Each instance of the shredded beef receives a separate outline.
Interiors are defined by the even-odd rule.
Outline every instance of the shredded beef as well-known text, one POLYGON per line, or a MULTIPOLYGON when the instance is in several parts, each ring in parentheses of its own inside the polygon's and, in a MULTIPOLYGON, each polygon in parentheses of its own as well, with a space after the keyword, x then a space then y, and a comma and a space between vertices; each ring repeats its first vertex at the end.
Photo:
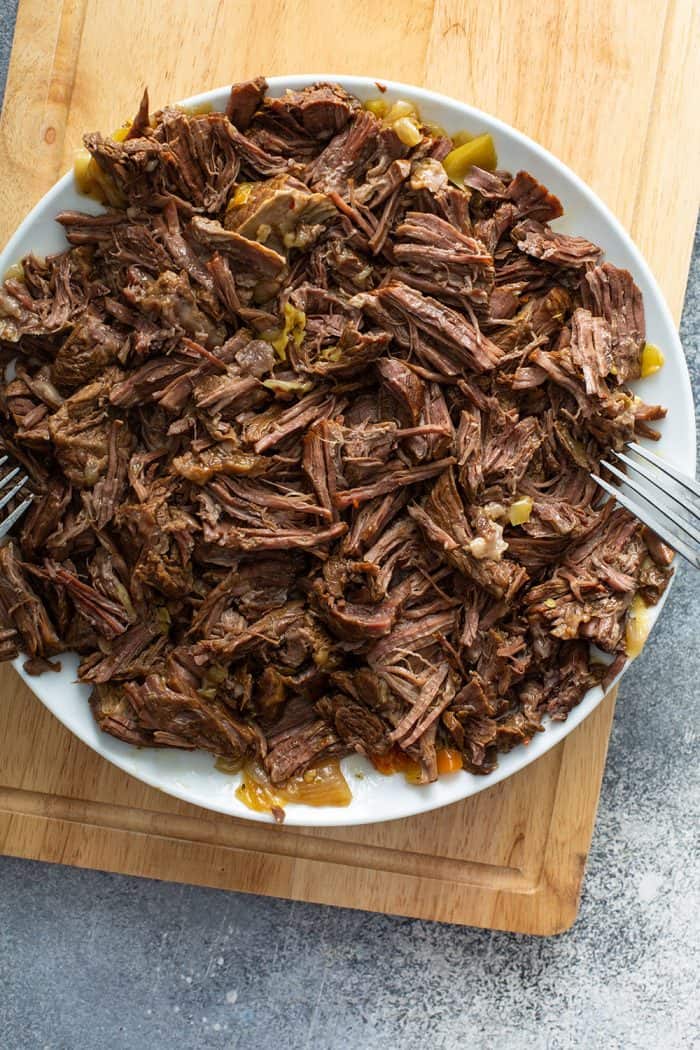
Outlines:
POLYGON ((21 460, 33 480, 34 506, 0 555, 0 660, 27 654, 30 674, 57 668, 50 658, 70 648, 80 653, 79 680, 92 685, 91 708, 100 729, 136 746, 199 748, 231 760, 257 759, 277 785, 330 757, 356 752, 376 758, 401 752, 419 764, 422 782, 436 779, 440 749, 457 749, 468 771, 488 774, 501 753, 541 731, 543 717, 564 718, 592 685, 612 674, 624 659, 628 614, 636 595, 657 602, 669 579, 672 554, 656 536, 600 495, 590 476, 610 448, 652 430, 665 411, 636 399, 626 383, 639 377, 645 332, 642 296, 630 273, 601 260, 602 248, 546 225, 563 214, 559 200, 527 172, 469 170, 463 187, 451 184, 441 162, 453 144, 424 126, 415 147, 338 85, 319 84, 272 99, 259 78, 232 86, 225 113, 192 114, 172 106, 150 116, 147 94, 122 141, 92 133, 85 140, 108 208, 102 215, 63 212, 67 250, 41 261, 30 255, 0 289, 0 360, 13 363, 0 389, 0 449, 21 460), (591 643, 612 656, 610 671, 591 660, 591 643))

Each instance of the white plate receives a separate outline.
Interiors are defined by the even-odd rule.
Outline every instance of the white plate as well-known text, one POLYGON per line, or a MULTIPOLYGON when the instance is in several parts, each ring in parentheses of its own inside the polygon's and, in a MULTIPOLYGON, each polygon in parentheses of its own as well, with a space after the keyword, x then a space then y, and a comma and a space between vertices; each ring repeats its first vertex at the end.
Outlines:
MULTIPOLYGON (((386 80, 386 99, 405 98, 417 104, 423 117, 443 126, 450 134, 465 129, 493 134, 501 168, 530 171, 561 199, 566 215, 556 225, 564 231, 583 235, 605 248, 607 260, 631 271, 644 296, 648 339, 663 348, 667 361, 662 371, 634 385, 643 400, 668 406, 669 416, 661 425, 662 438, 655 449, 682 470, 693 474, 695 466, 695 426, 691 388, 684 355, 666 303, 644 259, 618 221, 594 193, 565 165, 524 135, 477 109, 430 91, 386 80)), ((99 731, 88 706, 89 687, 75 683, 76 657, 62 655, 63 672, 32 678, 23 673, 21 657, 13 664, 33 692, 60 721, 90 747, 117 766, 146 783, 193 804, 246 819, 268 821, 268 816, 250 811, 233 794, 239 778, 217 772, 210 754, 133 748, 99 731)), ((344 764, 354 799, 348 808, 316 808, 290 804, 286 810, 287 825, 337 826, 370 823, 411 816, 466 798, 518 772, 557 744, 588 716, 604 696, 600 687, 590 690, 565 722, 551 723, 525 747, 521 746, 500 758, 498 769, 487 778, 461 772, 441 778, 437 783, 424 787, 408 785, 402 776, 384 777, 359 756, 346 759, 344 764)), ((61 250, 66 244, 61 228, 52 220, 61 209, 100 212, 98 204, 78 194, 70 172, 45 195, 19 228, 0 257, 0 273, 31 250, 40 255, 61 250)), ((378 97, 376 81, 366 78, 320 74, 270 78, 269 94, 280 95, 288 88, 299 89, 319 80, 338 82, 362 99, 378 97)), ((187 104, 211 103, 214 109, 224 109, 229 88, 222 88, 187 99, 187 104)), ((654 622, 664 602, 651 612, 654 622)), ((126 116, 115 113, 115 126, 126 116)))

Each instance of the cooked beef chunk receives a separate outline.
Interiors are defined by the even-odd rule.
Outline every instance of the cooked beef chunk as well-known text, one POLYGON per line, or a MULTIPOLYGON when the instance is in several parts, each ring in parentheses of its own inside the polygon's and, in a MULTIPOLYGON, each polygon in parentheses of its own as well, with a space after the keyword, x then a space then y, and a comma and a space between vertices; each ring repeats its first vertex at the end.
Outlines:
POLYGON ((529 616, 540 621, 555 637, 563 639, 581 638, 592 641, 606 652, 616 652, 623 646, 627 612, 642 579, 642 568, 649 554, 643 526, 620 509, 611 512, 609 503, 598 517, 595 525, 583 539, 570 546, 562 563, 548 579, 530 590, 525 596, 529 616))
POLYGON ((259 77, 253 80, 232 85, 230 94, 226 109, 226 116, 239 131, 244 132, 248 129, 255 113, 263 102, 267 88, 267 83, 264 77, 259 77))
MULTIPOLYGON (((141 727, 135 710, 122 685, 108 681, 95 686, 89 700, 93 715, 100 729, 128 743, 138 746, 158 746, 150 731, 141 727)), ((164 743, 160 746, 172 746, 164 743)))
MULTIPOLYGON (((122 687, 135 714, 136 728, 146 735, 146 743, 157 746, 207 750, 223 757, 237 759, 249 751, 254 754, 258 740, 254 729, 234 717, 229 707, 216 700, 203 700, 194 689, 181 692, 171 688, 161 675, 148 675, 143 683, 127 682, 122 687)), ((123 736, 118 731, 114 735, 123 736)))
POLYGON ((463 189, 450 183, 441 162, 453 144, 422 126, 415 147, 336 84, 317 84, 270 99, 263 77, 233 86, 225 113, 193 114, 170 107, 151 116, 146 94, 123 141, 88 135, 93 180, 111 206, 100 216, 67 211, 57 217, 70 246, 44 261, 29 255, 0 289, 0 357, 15 366, 0 382, 0 447, 19 459, 33 478, 35 504, 0 555, 0 660, 26 654, 30 674, 57 668, 48 658, 69 648, 80 652, 79 679, 92 686, 91 708, 100 729, 136 746, 203 749, 234 762, 254 761, 277 786, 329 757, 358 752, 390 764, 397 755, 419 764, 421 782, 436 780, 440 750, 457 748, 468 771, 488 774, 501 753, 541 731, 543 717, 564 718, 592 684, 607 681, 624 660, 627 619, 635 596, 654 604, 668 583, 672 553, 656 536, 600 497, 590 476, 608 451, 634 436, 651 436, 664 410, 636 399, 626 384, 639 376, 646 328, 641 294, 629 273, 603 261, 596 244, 548 228, 563 208, 531 174, 469 169, 463 189), (608 671, 591 662, 591 642, 613 657, 608 671))
POLYGON ((282 784, 292 776, 305 771, 315 762, 324 757, 347 750, 339 740, 334 730, 325 719, 293 726, 269 736, 270 748, 265 759, 265 764, 273 784, 282 784))
POLYGON ((640 378, 641 354, 645 340, 645 320, 641 293, 628 271, 619 269, 608 262, 587 271, 581 286, 581 295, 585 306, 595 315, 604 319, 610 331, 610 352, 617 384, 640 378))
POLYGON ((464 234, 439 216, 418 212, 409 212, 396 230, 397 242, 394 251, 395 259, 402 267, 402 279, 420 290, 468 309, 469 305, 484 306, 488 303, 494 282, 493 256, 480 242, 464 234))
POLYGON ((147 204, 154 200, 171 197, 208 212, 216 212, 223 206, 235 181, 244 158, 238 148, 238 133, 225 115, 216 113, 192 116, 177 108, 167 108, 157 115, 155 129, 143 128, 143 137, 129 138, 122 142, 104 138, 98 133, 85 136, 85 144, 99 168, 111 181, 117 192, 115 199, 147 204))
POLYGON ((233 230, 224 228, 215 220, 195 216, 191 223, 192 234, 200 244, 208 248, 227 254, 236 267, 246 272, 253 272, 261 277, 277 277, 285 267, 285 260, 279 253, 233 230))
POLYGON ((382 755, 389 751, 392 746, 386 723, 366 706, 346 696, 340 695, 325 697, 316 704, 318 711, 335 730, 338 736, 345 746, 354 751, 367 755, 382 755))
MULTIPOLYGON (((164 341, 185 334, 209 347, 218 345, 224 341, 225 331, 202 308, 185 272, 176 273, 167 269, 156 279, 140 278, 124 287, 122 293, 127 302, 137 308, 145 318, 161 328, 164 341)), ((138 330, 138 322, 133 326, 138 330)))
POLYGON ((51 376, 53 381, 58 387, 74 389, 99 376, 106 367, 115 362, 124 345, 124 339, 93 312, 87 312, 74 327, 59 349, 52 363, 51 376))
POLYGON ((520 171, 507 187, 505 198, 514 204, 516 220, 528 218, 543 223, 548 222, 559 217, 563 214, 563 209, 560 201, 543 186, 528 172, 520 171))
POLYGON ((320 237, 327 223, 337 215, 336 207, 325 194, 311 192, 304 183, 288 175, 282 175, 275 178, 247 185, 240 193, 240 203, 235 195, 223 221, 226 228, 244 237, 263 242, 267 246, 284 253, 292 248, 308 248, 320 237))
POLYGON ((79 672, 81 681, 101 684, 122 680, 131 680, 161 668, 163 655, 167 646, 167 638, 158 624, 154 622, 150 624, 138 624, 114 640, 106 653, 100 652, 92 653, 81 661, 79 672))
POLYGON ((392 282, 380 287, 377 292, 358 295, 355 301, 380 323, 385 319, 377 309, 388 312, 393 334, 398 343, 408 346, 414 341, 418 354, 429 362, 439 360, 440 350, 452 363, 447 374, 456 375, 463 371, 480 372, 491 370, 497 365, 501 355, 499 348, 481 333, 475 325, 453 309, 445 306, 436 300, 400 282, 392 282), (424 334, 437 351, 432 357, 429 344, 412 335, 415 330, 424 334))
POLYGON ((478 584, 497 598, 504 598, 510 602, 527 580, 527 573, 520 564, 501 557, 507 545, 484 532, 489 526, 493 532, 495 524, 483 514, 472 511, 472 522, 469 521, 452 471, 448 470, 443 472, 430 491, 423 506, 409 507, 409 512, 423 532, 426 541, 449 563, 470 580, 478 584))
POLYGON ((580 268, 587 264, 597 262, 602 253, 602 249, 582 237, 568 235, 554 231, 531 218, 513 227, 512 236, 520 251, 532 256, 563 267, 580 268))
POLYGON ((31 657, 44 656, 60 651, 63 647, 49 616, 45 605, 29 584, 15 545, 12 542, 0 549, 0 610, 4 627, 5 642, 14 637, 6 632, 13 627, 21 639, 22 647, 31 657))
POLYGON ((361 109, 357 99, 349 94, 338 84, 316 84, 297 92, 288 90, 281 98, 267 99, 268 110, 280 115, 290 115, 312 137, 322 140, 331 139, 344 129, 353 115, 361 109))
POLYGON ((356 109, 353 117, 341 132, 332 137, 325 148, 308 167, 303 177, 317 192, 338 193, 339 199, 350 200, 353 190, 383 176, 393 161, 406 156, 408 149, 393 130, 364 109, 356 109))
POLYGON ((116 369, 105 372, 101 378, 84 386, 66 399, 57 411, 48 418, 48 431, 58 466, 67 480, 79 488, 91 489, 105 472, 107 466, 109 450, 110 422, 108 413, 109 395, 113 384, 121 378, 121 374, 116 369))

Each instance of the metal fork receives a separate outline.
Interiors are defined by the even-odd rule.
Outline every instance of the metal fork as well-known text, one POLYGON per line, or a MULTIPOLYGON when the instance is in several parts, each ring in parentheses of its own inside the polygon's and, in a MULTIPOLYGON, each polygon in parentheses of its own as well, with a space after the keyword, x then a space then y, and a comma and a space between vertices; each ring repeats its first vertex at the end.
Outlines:
POLYGON ((600 464, 631 491, 641 497, 648 505, 628 495, 615 485, 592 473, 592 478, 621 505, 651 529, 663 540, 696 568, 700 570, 700 531, 694 523, 659 501, 659 494, 669 498, 691 515, 694 519, 700 521, 700 485, 697 480, 684 474, 637 443, 630 443, 625 447, 656 470, 641 463, 622 452, 611 450, 611 454, 627 468, 645 480, 643 484, 611 463, 602 460, 600 464), (660 478, 658 471, 666 477, 660 478), (693 541, 696 547, 686 537, 693 541))
MULTIPOLYGON (((7 473, 0 477, 0 518, 3 511, 20 492, 28 482, 30 477, 26 474, 22 474, 19 466, 11 466, 7 473), (7 492, 4 491, 11 482, 15 482, 7 492)), ((33 497, 30 495, 25 498, 0 521, 0 539, 4 538, 12 527, 22 516, 31 505, 33 497)), ((8 460, 8 456, 4 455, 0 457, 0 472, 8 460)))

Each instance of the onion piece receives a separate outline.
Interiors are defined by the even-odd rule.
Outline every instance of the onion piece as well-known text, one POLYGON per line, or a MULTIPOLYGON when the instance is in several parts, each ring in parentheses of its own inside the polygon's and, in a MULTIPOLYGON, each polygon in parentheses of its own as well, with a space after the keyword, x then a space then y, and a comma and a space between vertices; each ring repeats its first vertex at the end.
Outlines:
POLYGON ((284 786, 273 785, 259 760, 255 759, 246 762, 243 768, 243 779, 236 791, 237 798, 250 809, 260 812, 273 812, 282 809, 285 803, 291 802, 314 806, 348 806, 352 800, 352 794, 343 773, 338 759, 329 759, 289 780, 284 786))

